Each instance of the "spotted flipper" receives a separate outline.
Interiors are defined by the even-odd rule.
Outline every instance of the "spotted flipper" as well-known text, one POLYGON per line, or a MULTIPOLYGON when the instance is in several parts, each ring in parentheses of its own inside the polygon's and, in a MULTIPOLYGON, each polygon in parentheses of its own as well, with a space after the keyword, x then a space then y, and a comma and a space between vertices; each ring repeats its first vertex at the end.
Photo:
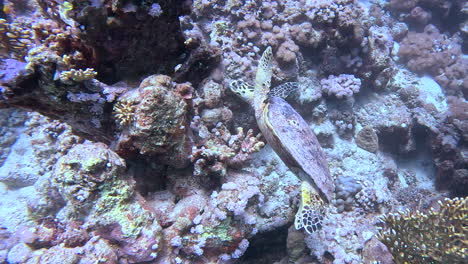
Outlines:
POLYGON ((244 100, 249 103, 253 103, 254 93, 254 87, 251 85, 243 81, 237 80, 235 80, 231 82, 229 88, 230 86, 231 91, 238 95, 239 96, 244 100))
POLYGON ((295 217, 295 228, 298 230, 304 228, 307 233, 311 234, 321 229, 322 227, 322 223, 325 211, 323 205, 322 199, 318 195, 307 182, 303 181, 301 184, 301 200, 299 209, 295 217))
POLYGON ((267 93, 269 97, 274 96, 280 97, 284 99, 290 95, 291 93, 299 88, 299 83, 297 82, 289 82, 282 84, 270 90, 271 91, 267 93))

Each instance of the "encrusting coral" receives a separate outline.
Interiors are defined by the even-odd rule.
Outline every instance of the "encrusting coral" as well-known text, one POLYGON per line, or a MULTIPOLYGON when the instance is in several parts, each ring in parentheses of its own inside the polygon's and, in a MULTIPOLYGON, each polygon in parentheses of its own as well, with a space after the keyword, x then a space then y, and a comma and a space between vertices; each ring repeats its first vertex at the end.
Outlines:
POLYGON ((439 201, 440 210, 437 210, 432 208, 426 213, 418 211, 412 212, 409 210, 395 214, 390 214, 382 218, 386 226, 380 235, 380 239, 391 251, 397 263, 466 263, 468 256, 468 202, 467 198, 455 198, 439 201))

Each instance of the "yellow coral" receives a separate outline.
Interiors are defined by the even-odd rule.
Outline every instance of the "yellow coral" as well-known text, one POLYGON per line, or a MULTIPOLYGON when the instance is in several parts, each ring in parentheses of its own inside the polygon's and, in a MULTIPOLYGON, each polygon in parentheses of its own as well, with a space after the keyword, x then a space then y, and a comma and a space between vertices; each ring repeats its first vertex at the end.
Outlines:
POLYGON ((24 57, 29 49, 32 42, 32 32, 15 24, 11 24, 7 23, 5 19, 0 19, 0 52, 3 54, 16 59, 24 61, 24 57))
POLYGON ((468 257, 468 214, 467 199, 466 198, 445 199, 443 202, 439 201, 440 209, 436 210, 432 208, 426 214, 419 211, 413 212, 408 210, 382 217, 386 227, 380 234, 381 241, 388 247, 395 259, 396 263, 409 263, 413 264, 422 263, 467 263, 468 257))
POLYGON ((132 102, 125 100, 117 102, 114 106, 114 117, 116 118, 116 122, 121 126, 124 126, 134 121, 135 117, 134 115, 135 107, 132 102))
POLYGON ((64 2, 60 4, 58 9, 60 18, 67 24, 71 26, 77 26, 77 24, 74 20, 70 18, 70 13, 73 9, 73 4, 67 1, 64 2))
POLYGON ((80 70, 73 69, 66 71, 61 72, 60 76, 60 80, 64 81, 64 82, 72 80, 73 81, 77 82, 81 82, 95 78, 97 74, 97 72, 95 72, 93 68, 87 68, 86 70, 78 69, 80 70))

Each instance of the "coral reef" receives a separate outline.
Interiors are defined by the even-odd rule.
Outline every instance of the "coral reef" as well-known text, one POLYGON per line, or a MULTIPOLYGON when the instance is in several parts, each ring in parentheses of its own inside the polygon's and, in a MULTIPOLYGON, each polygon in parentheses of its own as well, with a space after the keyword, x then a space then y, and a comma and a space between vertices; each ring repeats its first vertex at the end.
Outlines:
MULTIPOLYGON (((131 179, 122 178, 126 163, 115 153, 109 150, 102 143, 86 143, 77 145, 69 150, 67 154, 59 158, 52 172, 51 179, 43 183, 51 187, 41 186, 38 191, 46 191, 45 195, 53 199, 58 199, 50 196, 55 192, 49 190, 55 189, 61 200, 63 199, 63 207, 56 211, 56 222, 47 224, 47 217, 42 223, 42 228, 37 229, 34 234, 36 243, 48 243, 52 245, 58 245, 65 241, 65 246, 70 242, 72 247, 82 246, 87 247, 86 245, 96 239, 86 239, 79 233, 75 235, 67 233, 72 227, 61 227, 66 223, 86 219, 85 223, 79 224, 74 228, 75 232, 84 232, 91 229, 98 233, 101 237, 119 242, 121 254, 110 248, 113 255, 125 254, 125 258, 135 261, 147 261, 156 258, 152 245, 157 243, 159 233, 161 229, 157 222, 153 213, 147 209, 134 190, 134 185, 131 179), (85 240, 81 241, 73 242, 77 239, 85 240), (47 234, 54 231, 54 234, 47 234)), ((31 201, 29 211, 39 219, 44 215, 45 207, 36 201, 31 201)), ((49 255, 45 253, 40 257, 42 262, 49 255)), ((54 212, 49 210, 45 215, 49 216, 54 212)), ((54 250, 51 248, 46 251, 54 250)))
POLYGON ((467 102, 462 99, 452 97, 449 98, 450 106, 445 117, 441 121, 438 127, 438 130, 431 134, 431 147, 434 158, 434 162, 437 169, 436 178, 441 189, 446 189, 451 190, 455 195, 467 196, 467 190, 468 182, 465 169, 468 162, 467 158, 463 156, 464 146, 467 140, 466 129, 467 122, 466 111, 468 106, 467 102))
MULTIPOLYGON (((468 129, 467 28, 468 6, 465 0, 394 0, 386 1, 326 0, 242 0, 144 1, 0 0, 0 109, 0 130, 0 263, 277 263, 466 263, 466 200, 468 185, 467 133, 468 129), (297 88, 286 100, 303 118, 316 135, 326 157, 336 189, 330 191, 330 206, 319 231, 309 234, 293 227, 302 184, 261 135, 251 109, 227 88, 232 81, 254 80, 260 56, 268 46, 272 47, 272 87, 291 82, 297 83, 297 88)), ((290 144, 297 149, 305 148, 295 141, 290 144)))
POLYGON ((23 28, 19 25, 15 24, 7 23, 5 19, 0 19, 0 50, 1 54, 5 57, 13 57, 23 61, 25 56, 29 48, 32 44, 32 32, 26 28, 23 28))
POLYGON ((340 177, 337 179, 336 198, 335 205, 336 205, 338 213, 342 213, 344 210, 351 211, 354 203, 354 197, 362 188, 361 184, 360 184, 355 180, 351 177, 340 177))

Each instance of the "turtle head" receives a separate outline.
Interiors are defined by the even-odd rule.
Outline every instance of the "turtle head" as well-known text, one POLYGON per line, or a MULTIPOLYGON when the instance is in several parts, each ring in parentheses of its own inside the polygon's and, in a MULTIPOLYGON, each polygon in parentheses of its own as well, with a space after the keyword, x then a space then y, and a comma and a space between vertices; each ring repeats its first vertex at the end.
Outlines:
POLYGON ((237 80, 235 80, 231 82, 229 86, 230 90, 252 106, 253 106, 254 100, 254 87, 251 85, 243 81, 237 80))
POLYGON ((268 92, 270 91, 272 72, 272 58, 273 56, 271 47, 267 47, 267 49, 263 53, 259 62, 257 69, 255 82, 254 97, 254 103, 253 103, 256 113, 260 113, 265 101, 268 97, 268 92))
POLYGON ((255 87, 245 82, 239 80, 235 80, 230 83, 230 90, 239 96, 245 101, 249 103, 255 109, 256 113, 261 113, 264 106, 270 90, 272 71, 272 51, 271 47, 267 47, 267 48, 262 55, 257 68, 255 83, 255 87))

